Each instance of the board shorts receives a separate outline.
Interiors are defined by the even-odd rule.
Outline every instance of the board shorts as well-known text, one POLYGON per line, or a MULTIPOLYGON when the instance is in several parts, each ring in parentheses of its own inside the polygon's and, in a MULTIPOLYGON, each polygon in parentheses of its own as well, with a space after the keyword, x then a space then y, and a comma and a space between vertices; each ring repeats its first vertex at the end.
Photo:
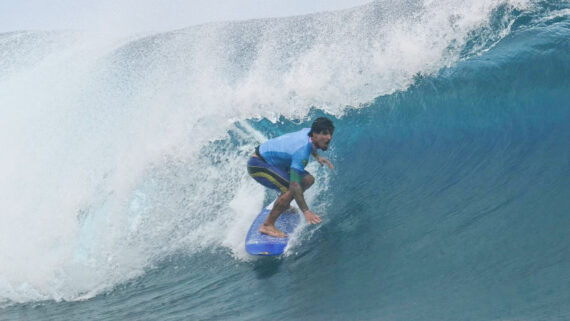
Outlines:
MULTIPOLYGON (((247 164, 247 168, 249 175, 259 183, 267 187, 278 191, 284 194, 289 189, 290 177, 290 169, 285 170, 271 165, 264 161, 262 157, 258 154, 256 148, 256 156, 251 156, 247 164)), ((303 177, 310 174, 305 169, 303 177)))

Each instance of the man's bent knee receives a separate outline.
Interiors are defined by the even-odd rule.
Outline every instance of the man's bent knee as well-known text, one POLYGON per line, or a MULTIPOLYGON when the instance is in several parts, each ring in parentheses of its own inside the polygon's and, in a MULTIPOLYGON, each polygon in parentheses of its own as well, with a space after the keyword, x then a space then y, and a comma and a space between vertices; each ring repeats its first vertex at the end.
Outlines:
POLYGON ((306 190, 313 185, 315 180, 313 176, 309 174, 305 176, 304 176, 302 180, 302 184, 303 190, 306 190))

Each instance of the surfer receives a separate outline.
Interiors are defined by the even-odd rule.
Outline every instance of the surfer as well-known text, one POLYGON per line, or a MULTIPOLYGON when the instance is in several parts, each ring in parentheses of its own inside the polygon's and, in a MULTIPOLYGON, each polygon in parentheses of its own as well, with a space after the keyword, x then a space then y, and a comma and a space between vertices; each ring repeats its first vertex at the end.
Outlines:
POLYGON ((261 233, 276 237, 287 237, 287 235, 275 227, 275 223, 279 216, 289 207, 294 198, 309 224, 316 224, 321 222, 321 218, 310 210, 305 201, 303 193, 314 183, 314 177, 304 169, 308 162, 311 154, 318 161, 321 166, 326 163, 331 170, 334 166, 328 159, 318 155, 317 150, 320 149, 326 151, 332 138, 334 127, 332 121, 325 117, 320 117, 315 120, 310 128, 305 128, 299 131, 283 135, 269 140, 256 148, 247 165, 248 172, 256 181, 265 186, 281 192, 265 222, 261 226, 259 230, 261 233))

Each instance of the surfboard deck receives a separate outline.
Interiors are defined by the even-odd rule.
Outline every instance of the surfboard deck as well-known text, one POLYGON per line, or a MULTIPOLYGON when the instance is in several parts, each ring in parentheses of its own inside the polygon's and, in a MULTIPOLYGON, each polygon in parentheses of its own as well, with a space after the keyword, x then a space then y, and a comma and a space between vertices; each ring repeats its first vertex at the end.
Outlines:
POLYGON ((247 252, 252 255, 271 256, 281 255, 284 251, 288 243, 290 236, 294 231, 300 221, 300 216, 297 212, 287 211, 280 215, 275 224, 276 228, 282 231, 288 235, 288 237, 284 238, 273 237, 268 235, 262 234, 259 231, 260 226, 266 219, 272 209, 273 203, 263 209, 257 216, 251 226, 246 237, 245 246, 247 252))

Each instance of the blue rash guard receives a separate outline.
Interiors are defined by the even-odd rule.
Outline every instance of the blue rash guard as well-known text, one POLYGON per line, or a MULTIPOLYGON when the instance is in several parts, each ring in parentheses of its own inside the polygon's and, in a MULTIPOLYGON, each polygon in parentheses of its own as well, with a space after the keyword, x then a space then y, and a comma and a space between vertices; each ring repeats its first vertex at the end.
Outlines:
POLYGON ((313 151, 313 145, 308 134, 311 128, 305 128, 296 132, 290 133, 268 140, 260 146, 259 151, 261 155, 267 163, 271 165, 286 171, 291 170, 291 181, 298 181, 300 184, 300 178, 306 174, 304 169, 308 162, 313 151))

